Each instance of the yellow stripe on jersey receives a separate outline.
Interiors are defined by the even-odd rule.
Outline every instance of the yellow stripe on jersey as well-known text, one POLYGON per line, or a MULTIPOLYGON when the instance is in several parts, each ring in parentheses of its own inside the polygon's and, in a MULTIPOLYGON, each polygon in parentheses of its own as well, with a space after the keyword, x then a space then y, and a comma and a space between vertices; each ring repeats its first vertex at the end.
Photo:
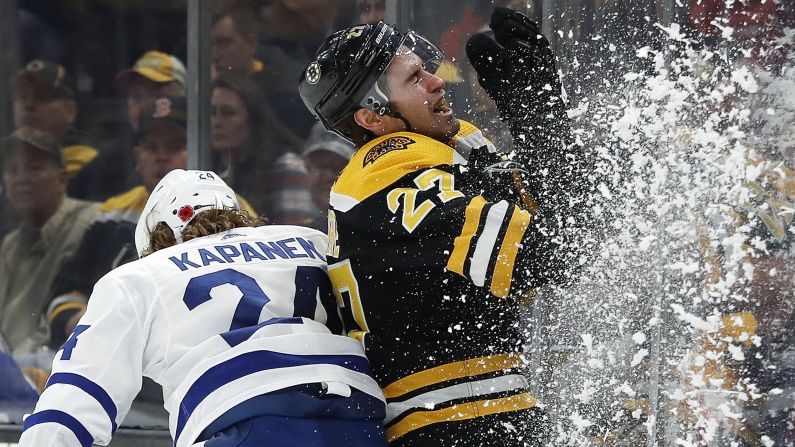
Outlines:
POLYGON ((383 389, 384 394, 387 399, 395 398, 426 386, 460 378, 471 377, 502 370, 521 367, 523 363, 521 354, 513 353, 503 353, 505 354, 494 355, 445 364, 418 372, 393 382, 383 389))
POLYGON ((70 177, 76 173, 84 166, 96 157, 99 153, 97 149, 87 145, 71 145, 63 148, 62 151, 63 154, 67 172, 70 177))
POLYGON ((350 337, 358 341, 362 344, 366 343, 365 342, 365 337, 368 332, 357 330, 352 330, 348 332, 348 337, 350 337))
POLYGON ((351 197, 360 202, 390 186, 405 175, 441 165, 452 165, 455 157, 453 148, 445 144, 422 135, 409 132, 399 132, 377 138, 358 149, 342 172, 332 188, 335 193, 351 197))
POLYGON ((52 324, 53 321, 62 313, 68 310, 83 310, 87 307, 85 303, 79 302, 66 302, 55 307, 48 317, 48 324, 52 324))
POLYGON ((488 399, 465 403, 434 411, 418 411, 407 416, 395 424, 387 428, 388 443, 414 430, 436 423, 458 421, 499 413, 504 413, 532 408, 537 405, 538 401, 528 393, 523 393, 517 395, 494 399, 488 399))
POLYGON ((337 194, 350 197, 359 202, 391 185, 405 175, 441 165, 452 165, 456 163, 465 163, 464 158, 453 149, 464 145, 469 149, 460 153, 467 154, 470 149, 482 146, 493 146, 473 124, 460 120, 460 131, 446 144, 426 136, 410 132, 397 132, 379 137, 358 148, 334 185, 332 191, 337 194))
POLYGON ((504 298, 508 296, 510 289, 516 256, 522 239, 530 223, 531 219, 529 212, 522 210, 514 205, 512 215, 509 222, 495 265, 490 288, 491 293, 497 297, 504 298))
POLYGON ((470 250, 471 245, 480 222, 482 211, 487 202, 482 196, 477 196, 470 201, 465 211, 465 222, 460 235, 455 238, 454 243, 454 247, 447 264, 447 269, 460 275, 465 277, 464 268, 466 258, 470 250))

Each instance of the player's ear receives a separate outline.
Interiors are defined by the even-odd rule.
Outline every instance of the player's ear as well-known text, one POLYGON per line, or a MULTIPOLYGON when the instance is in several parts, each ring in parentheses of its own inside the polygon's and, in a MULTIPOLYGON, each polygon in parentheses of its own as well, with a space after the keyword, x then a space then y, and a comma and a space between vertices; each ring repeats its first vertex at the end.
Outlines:
POLYGON ((398 131, 407 130, 406 122, 404 120, 384 115, 380 115, 370 110, 362 108, 356 111, 353 116, 356 123, 377 136, 380 136, 398 131))
POLYGON ((356 123, 360 126, 377 135, 380 135, 383 131, 382 116, 370 110, 364 108, 360 108, 353 115, 356 123))

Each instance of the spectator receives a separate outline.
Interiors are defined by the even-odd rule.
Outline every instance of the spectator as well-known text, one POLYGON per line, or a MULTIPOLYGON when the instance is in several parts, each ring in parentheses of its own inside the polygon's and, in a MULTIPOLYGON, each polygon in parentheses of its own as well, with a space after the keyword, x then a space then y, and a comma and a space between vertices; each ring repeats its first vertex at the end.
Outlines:
POLYGON ((4 140, 0 149, 6 198, 19 218, 18 228, 5 237, 0 248, 0 332, 13 353, 29 353, 46 343, 48 334, 45 316, 48 294, 56 274, 69 256, 75 252, 97 208, 96 204, 71 199, 66 196, 67 173, 62 151, 54 137, 41 130, 30 127, 21 127, 4 140))
POLYGON ((260 54, 265 64, 277 71, 278 75, 270 86, 264 91, 273 107, 278 110, 280 119, 301 138, 294 150, 299 151, 303 144, 303 140, 309 133, 315 121, 305 108, 295 88, 295 80, 299 78, 304 67, 314 56, 316 49, 333 30, 334 25, 340 14, 341 0, 274 0, 269 2, 259 11, 262 22, 262 30, 260 54))
POLYGON ((133 67, 123 71, 116 77, 116 85, 127 94, 127 110, 128 120, 133 130, 137 130, 139 126, 139 119, 142 109, 154 102, 155 98, 164 96, 179 97, 184 97, 186 92, 186 71, 184 65, 176 56, 157 51, 148 51, 136 61, 133 67))
MULTIPOLYGON (((71 184, 74 176, 84 165, 97 156, 98 150, 87 135, 76 130, 74 126, 77 115, 77 106, 73 81, 62 65, 36 58, 11 78, 15 127, 28 126, 42 130, 54 136, 62 149, 71 184)), ((8 211, 10 207, 3 198, 0 203, 0 237, 6 234, 17 226, 16 214, 8 211)))
POLYGON ((223 10, 214 17, 211 32, 211 47, 212 79, 226 73, 232 73, 244 76, 251 76, 259 74, 263 71, 264 64, 255 58, 258 42, 258 25, 254 13, 248 8, 238 7, 233 9, 223 10))
POLYGON ((104 200, 112 196, 120 194, 138 185, 141 181, 136 172, 132 149, 135 143, 134 132, 138 129, 139 117, 142 109, 153 102, 155 98, 163 96, 184 97, 186 92, 186 73, 184 65, 177 57, 157 51, 148 51, 138 59, 132 67, 121 72, 116 78, 116 84, 120 90, 126 94, 127 118, 129 125, 115 142, 110 145, 110 150, 104 152, 86 166, 71 179, 69 186, 70 196, 94 200, 104 200))
POLYGON ((67 173, 71 177, 90 161, 98 155, 99 151, 86 135, 74 128, 78 112, 73 82, 63 66, 50 61, 37 59, 30 62, 12 78, 14 117, 16 128, 28 126, 47 132, 53 136, 62 149, 67 173))
POLYGON ((756 155, 748 164, 754 169, 754 177, 746 179, 744 186, 751 192, 749 201, 741 203, 732 214, 734 228, 748 228, 746 243, 750 250, 742 263, 753 267, 751 278, 738 292, 746 295, 748 300, 746 305, 758 323, 758 333, 763 343, 751 347, 753 352, 745 354, 738 375, 741 380, 736 382, 735 389, 741 389, 739 384, 753 384, 753 392, 765 395, 762 402, 750 399, 745 409, 747 413, 756 412, 762 418, 750 416, 746 419, 759 423, 755 432, 767 435, 775 444, 787 446, 795 444, 795 432, 792 425, 795 415, 795 323, 795 263, 793 263, 795 232, 792 221, 795 198, 795 173, 791 159, 756 155))
POLYGON ((347 140, 335 133, 327 130, 318 122, 313 128, 307 140, 302 156, 307 169, 309 181, 309 190, 312 201, 320 212, 320 216, 306 226, 325 232, 327 231, 327 214, 329 203, 329 195, 333 184, 347 164, 355 150, 354 146, 347 140))
POLYGON ((265 102, 260 105, 267 119, 267 126, 273 130, 272 137, 286 150, 298 151, 304 141, 299 135, 304 134, 290 125, 295 122, 294 115, 311 120, 311 116, 306 114, 300 101, 294 101, 297 96, 294 90, 295 76, 290 77, 289 73, 275 69, 271 66, 266 67, 263 62, 255 58, 259 38, 257 17, 252 10, 240 6, 229 9, 222 9, 214 18, 211 34, 212 51, 211 56, 213 81, 221 75, 228 74, 246 77, 253 79, 264 95, 265 102), (279 115, 274 112, 274 107, 279 108, 279 115))
POLYGON ((254 208, 275 224, 307 224, 316 217, 317 211, 312 204, 307 187, 306 170, 300 158, 292 152, 279 149, 277 140, 271 138, 272 130, 267 127, 268 122, 264 118, 262 93, 254 82, 243 76, 225 75, 218 78, 214 83, 211 100, 211 111, 212 141, 216 158, 215 169, 238 192, 249 199, 254 208))
MULTIPOLYGON (((81 245, 73 257, 68 260, 58 275, 50 295, 52 299, 47 312, 51 330, 50 346, 57 347, 65 340, 84 310, 87 298, 91 293, 94 283, 113 268, 137 258, 134 248, 134 228, 152 189, 164 175, 174 169, 185 168, 187 163, 186 103, 184 98, 160 97, 145 107, 141 114, 133 153, 137 171, 142 183, 122 194, 110 198, 99 207, 99 213, 92 223, 81 245)), ((240 199, 246 208, 253 212, 245 201, 240 199)))

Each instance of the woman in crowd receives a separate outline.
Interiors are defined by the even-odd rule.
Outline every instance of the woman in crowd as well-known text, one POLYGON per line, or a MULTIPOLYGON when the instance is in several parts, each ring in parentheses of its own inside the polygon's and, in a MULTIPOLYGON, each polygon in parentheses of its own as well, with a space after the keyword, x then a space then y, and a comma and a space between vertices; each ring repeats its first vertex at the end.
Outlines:
POLYGON ((304 165, 278 129, 270 127, 268 117, 271 112, 262 92, 251 79, 226 73, 215 80, 211 98, 211 128, 214 153, 214 167, 236 191, 248 198, 255 210, 276 224, 304 224, 316 217, 317 211, 312 204, 307 186, 307 177, 304 165))

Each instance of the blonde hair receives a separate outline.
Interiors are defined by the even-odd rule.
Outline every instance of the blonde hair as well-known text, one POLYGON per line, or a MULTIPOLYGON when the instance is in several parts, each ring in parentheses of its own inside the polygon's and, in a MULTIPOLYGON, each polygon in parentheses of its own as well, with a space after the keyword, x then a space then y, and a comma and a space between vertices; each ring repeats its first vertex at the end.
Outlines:
MULTIPOLYGON (((183 242, 196 238, 211 235, 241 227, 257 227, 266 223, 264 219, 250 216, 246 210, 228 209, 214 209, 197 214, 189 224, 182 231, 183 242)), ((145 251, 144 256, 177 244, 176 239, 170 227, 161 221, 151 230, 150 235, 149 247, 145 251)))

